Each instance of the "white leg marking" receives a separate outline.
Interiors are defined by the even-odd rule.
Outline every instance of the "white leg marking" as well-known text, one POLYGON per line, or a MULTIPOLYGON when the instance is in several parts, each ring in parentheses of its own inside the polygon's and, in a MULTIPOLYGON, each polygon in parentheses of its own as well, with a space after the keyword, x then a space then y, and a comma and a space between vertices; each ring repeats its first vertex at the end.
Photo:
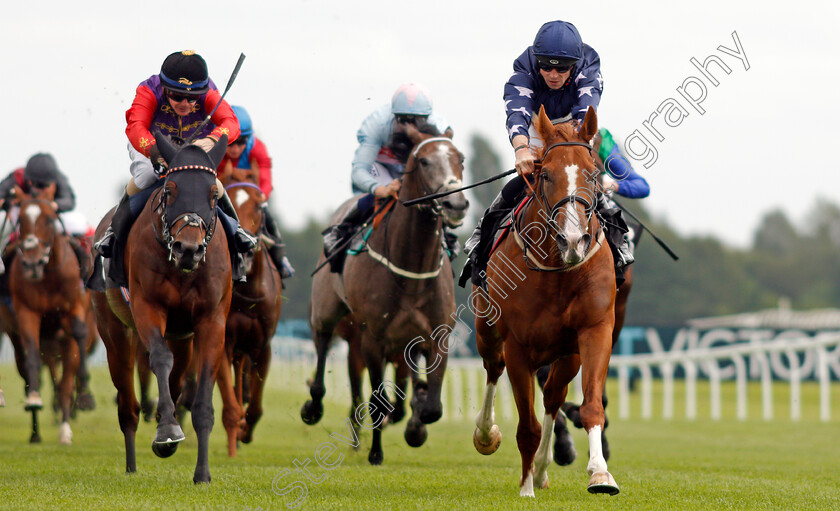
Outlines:
POLYGON ((543 422, 540 443, 536 452, 534 464, 535 480, 535 484, 537 488, 545 488, 548 484, 547 468, 551 462, 551 454, 550 450, 553 433, 553 426, 554 422, 550 414, 546 414, 543 422))
POLYGON ((601 431, 600 426, 594 426, 588 433, 590 459, 587 467, 587 471, 590 476, 596 473, 607 472, 607 463, 603 456, 602 448, 601 431))
POLYGON ((59 429, 59 443, 65 445, 72 445, 72 431, 70 426, 68 422, 63 422, 59 429))
POLYGON ((520 494, 521 497, 535 497, 534 491, 534 487, 533 468, 529 473, 521 487, 520 494))
POLYGON ((496 385, 489 382, 486 386, 484 402, 476 418, 476 425, 481 432, 487 433, 495 423, 494 406, 494 402, 496 390, 496 385))

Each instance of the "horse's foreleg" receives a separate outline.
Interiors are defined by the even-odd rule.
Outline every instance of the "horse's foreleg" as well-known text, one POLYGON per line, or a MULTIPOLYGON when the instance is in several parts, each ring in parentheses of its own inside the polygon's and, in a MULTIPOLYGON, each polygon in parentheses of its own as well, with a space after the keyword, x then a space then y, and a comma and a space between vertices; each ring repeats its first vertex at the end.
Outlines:
POLYGON ((134 389, 134 377, 135 353, 142 354, 137 358, 145 356, 148 364, 148 355, 145 349, 137 348, 138 343, 135 335, 127 331, 114 316, 107 325, 100 321, 100 331, 106 350, 110 375, 113 383, 118 393, 118 417, 120 428, 123 433, 126 453, 126 473, 136 473, 136 451, 135 440, 137 427, 139 420, 140 405, 137 401, 134 389))
MULTIPOLYGON (((355 411, 359 405, 363 403, 362 392, 362 382, 365 366, 361 351, 361 338, 357 335, 353 338, 348 340, 349 347, 348 352, 348 377, 350 385, 351 395, 351 407, 349 413, 350 423, 358 435, 358 427, 355 417, 355 411)), ((353 447, 358 450, 358 444, 353 447)))
POLYGON ((73 392, 74 382, 78 373, 79 360, 78 345, 70 340, 65 338, 62 342, 62 374, 59 386, 60 405, 62 413, 62 422, 59 429, 59 443, 69 445, 72 443, 72 432, 70 424, 71 409, 73 405, 73 392))
MULTIPOLYGON (((199 322, 196 328, 194 342, 196 346, 196 354, 198 365, 198 381, 195 398, 191 412, 193 424, 198 439, 198 455, 193 479, 195 483, 209 483, 211 479, 209 468, 209 438, 214 422, 214 412, 212 400, 212 393, 216 376, 222 363, 226 363, 226 356, 224 352, 224 316, 220 322, 215 316, 199 322)), ((226 367, 228 372, 231 368, 226 367)))
POLYGON ((584 400, 580 408, 581 421, 588 435, 590 459, 587 468, 590 478, 588 489, 591 493, 603 493, 616 494, 620 491, 613 477, 608 471, 602 448, 602 434, 605 423, 604 407, 602 399, 612 346, 612 324, 602 325, 578 332, 578 342, 582 366, 582 381, 584 400))
POLYGON ((394 363, 395 367, 395 383, 399 391, 395 397, 394 408, 390 413, 388 419, 389 423, 394 424, 400 422, 405 415, 405 405, 408 386, 408 382, 411 371, 407 363, 401 357, 394 363))
POLYGON ((439 420, 442 416, 443 411, 442 407, 441 396, 445 371, 448 359, 448 351, 444 350, 439 342, 434 342, 423 352, 426 360, 426 368, 435 368, 427 372, 427 379, 428 389, 425 396, 416 392, 411 404, 414 409, 414 415, 419 417, 420 421, 424 424, 430 424, 439 420), (418 403, 415 406, 414 399, 417 399, 418 403), (417 408, 419 404, 419 415, 417 408))
POLYGON ((499 378, 504 370, 504 353, 500 342, 488 343, 479 331, 476 335, 479 352, 483 359, 483 363, 487 376, 485 392, 481 408, 475 420, 477 426, 473 438, 474 445, 478 452, 485 455, 494 454, 500 445, 502 437, 499 427, 495 424, 494 402, 499 378))
POLYGON ((327 353, 332 336, 332 329, 325 330, 315 330, 313 336, 315 344, 317 356, 317 360, 316 373, 310 387, 310 394, 312 399, 307 401, 303 406, 301 410, 301 417, 304 423, 311 425, 317 423, 323 415, 323 406, 322 401, 326 391, 324 383, 325 365, 327 357, 327 353))
MULTIPOLYGON (((571 460, 575 458, 575 453, 568 430, 564 428, 557 432, 556 420, 562 420, 562 414, 558 413, 567 393, 568 384, 577 372, 579 368, 578 358, 574 356, 560 358, 552 364, 543 386, 545 415, 543 420, 540 441, 534 461, 534 482, 537 488, 547 488, 549 484, 547 469, 551 462, 551 440, 553 431, 558 433, 558 438, 555 444, 555 458, 557 458, 557 445, 568 445, 571 449, 571 460), (561 438, 564 433, 565 437, 561 438)), ((560 423, 565 427, 565 422, 560 423)))
POLYGON ((170 377, 174 363, 174 356, 163 337, 166 321, 166 317, 163 311, 149 305, 138 295, 131 295, 132 312, 140 339, 148 349, 149 354, 150 366, 157 380, 159 400, 158 407, 159 422, 156 431, 156 436, 152 445, 152 449, 158 457, 170 457, 177 448, 177 444, 185 439, 183 431, 175 418, 175 406, 170 388, 170 377))
POLYGON ((25 361, 26 381, 28 386, 25 401, 25 410, 39 410, 43 408, 43 403, 40 393, 40 377, 41 365, 40 342, 40 325, 41 319, 39 314, 27 308, 15 300, 15 309, 17 313, 18 327, 20 334, 21 342, 25 355, 25 361))
POLYGON ((149 395, 149 390, 151 374, 151 370, 148 352, 142 344, 135 339, 133 343, 136 347, 136 364, 139 382, 140 392, 140 405, 144 422, 150 422, 155 413, 156 405, 149 395))
POLYGON ((528 366, 528 361, 517 344, 512 342, 505 345, 505 357, 507 361, 507 368, 519 417, 519 421, 516 435, 522 463, 522 473, 520 481, 520 496, 534 497, 534 475, 533 466, 535 457, 541 437, 541 427, 534 413, 534 374, 528 366))

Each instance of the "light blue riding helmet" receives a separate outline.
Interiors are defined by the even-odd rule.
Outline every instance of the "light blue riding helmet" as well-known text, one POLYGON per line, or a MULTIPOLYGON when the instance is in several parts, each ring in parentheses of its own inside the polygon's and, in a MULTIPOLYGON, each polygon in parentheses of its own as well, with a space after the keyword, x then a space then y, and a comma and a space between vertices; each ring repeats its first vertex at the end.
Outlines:
POLYGON ((432 98, 427 88, 419 84, 409 82, 401 85, 399 87, 392 97, 392 113, 396 115, 407 115, 426 116, 431 115, 433 110, 432 103, 432 98))
POLYGON ((245 137, 250 137, 253 133, 252 122, 250 116, 244 107, 236 105, 233 105, 232 108, 235 114, 239 121, 240 129, 240 136, 245 137))

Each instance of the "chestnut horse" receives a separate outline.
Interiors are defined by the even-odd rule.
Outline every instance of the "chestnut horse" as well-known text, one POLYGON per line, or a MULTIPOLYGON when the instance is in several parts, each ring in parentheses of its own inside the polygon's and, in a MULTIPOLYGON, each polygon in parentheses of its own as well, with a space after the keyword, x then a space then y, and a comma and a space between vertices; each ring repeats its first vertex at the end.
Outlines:
MULTIPOLYGON (((314 275, 310 319, 318 358, 315 378, 310 388, 311 400, 306 402, 301 411, 302 418, 306 424, 315 424, 323 415, 324 373, 327 350, 337 324, 350 313, 361 328, 361 354, 368 369, 373 394, 366 415, 357 407, 356 418, 360 426, 373 430, 373 439, 368 459, 374 466, 382 463, 381 427, 387 413, 378 410, 377 402, 389 409, 390 404, 381 402, 383 389, 389 385, 396 393, 397 386, 382 379, 386 362, 409 351, 407 362, 413 363, 418 353, 426 359, 428 382, 418 380, 414 386, 411 404, 413 414, 406 427, 405 437, 408 444, 415 447, 422 445, 427 437, 425 425, 435 422, 443 415, 440 398, 448 346, 439 342, 453 330, 455 308, 453 278, 450 263, 442 248, 443 224, 453 227, 461 225, 469 204, 461 191, 431 204, 408 207, 397 204, 368 237, 365 250, 354 256, 348 254, 342 275, 322 271, 314 275), (362 423, 364 417, 370 417, 372 424, 362 423)), ((400 202, 461 186, 464 158, 449 138, 422 133, 409 124, 405 132, 414 148, 408 157, 399 194, 400 202)), ((336 222, 352 203, 348 200, 333 218, 336 222)))
MULTIPOLYGON (((262 414, 262 396, 271 358, 271 340, 275 332, 282 308, 282 284, 279 271, 275 268, 268 255, 265 236, 261 236, 259 244, 245 258, 247 282, 234 285, 230 312, 225 329, 227 355, 233 363, 236 398, 239 408, 243 408, 246 400, 248 404, 238 437, 243 443, 250 443, 253 438, 253 431, 262 414), (247 380, 249 396, 243 396, 243 382, 247 380), (242 375, 247 358, 250 362, 248 372, 242 375)), ((250 233, 258 235, 264 222, 265 195, 253 181, 230 181, 226 185, 226 189, 236 210, 242 227, 250 233)), ((229 371, 229 367, 224 367, 221 371, 229 371)))
POLYGON ((73 405, 73 391, 77 373, 83 389, 87 389, 88 375, 85 362, 88 344, 89 327, 86 321, 88 309, 87 296, 81 285, 80 267, 68 237, 58 225, 58 216, 52 205, 54 187, 50 187, 37 198, 16 187, 15 192, 19 206, 17 251, 9 271, 9 286, 25 376, 26 388, 25 409, 33 414, 33 435, 29 441, 38 441, 37 412, 44 407, 40 394, 41 348, 42 327, 45 334, 51 336, 60 330, 71 335, 56 335, 62 362, 62 375, 58 390, 58 401, 62 414, 59 436, 60 443, 71 444, 72 432, 69 422, 73 405))
POLYGON ((487 383, 484 401, 476 420, 474 444, 481 454, 492 454, 498 447, 502 436, 494 420, 494 398, 498 379, 506 366, 519 415, 517 440, 522 462, 519 495, 534 497, 534 484, 542 489, 548 486, 547 468, 551 461, 551 437, 556 416, 566 396, 568 384, 582 366, 584 401, 580 408, 581 419, 589 437, 589 492, 617 494, 618 486, 609 472, 601 450, 601 434, 605 421, 602 397, 611 351, 615 314, 615 275, 611 251, 602 247, 606 243, 602 227, 594 214, 597 172, 588 145, 598 130, 595 110, 589 109, 578 133, 570 124, 552 125, 542 107, 533 124, 546 144, 532 199, 516 216, 512 233, 503 240, 491 257, 487 272, 488 291, 474 293, 478 311, 497 310, 499 315, 476 316, 477 345, 487 373, 487 383), (534 373, 545 364, 552 365, 544 390, 545 417, 541 426, 534 413, 534 373), (500 284, 514 282, 511 273, 522 281, 503 290, 500 284))
MULTIPOLYGON (((185 436, 175 417, 175 402, 180 392, 181 379, 193 356, 197 357, 198 388, 191 416, 198 441, 198 453, 193 482, 209 482, 209 437, 213 424, 212 391, 219 366, 224 357, 224 330, 231 299, 231 264, 224 234, 218 227, 216 204, 219 192, 215 172, 226 148, 227 137, 223 136, 208 154, 194 144, 178 148, 159 132, 155 137, 162 156, 170 165, 162 186, 153 191, 134 224, 127 239, 124 256, 129 300, 127 306, 116 288, 92 293, 97 323, 107 350, 111 378, 118 392, 118 413, 120 426, 125 438, 127 473, 136 472, 135 437, 138 421, 139 406, 134 391, 134 340, 138 339, 149 353, 150 365, 158 384, 158 426, 152 449, 159 458, 171 456, 185 436), (128 329, 133 329, 137 335, 129 335, 128 329)), ((97 230, 97 239, 101 238, 108 224, 106 215, 97 230)))

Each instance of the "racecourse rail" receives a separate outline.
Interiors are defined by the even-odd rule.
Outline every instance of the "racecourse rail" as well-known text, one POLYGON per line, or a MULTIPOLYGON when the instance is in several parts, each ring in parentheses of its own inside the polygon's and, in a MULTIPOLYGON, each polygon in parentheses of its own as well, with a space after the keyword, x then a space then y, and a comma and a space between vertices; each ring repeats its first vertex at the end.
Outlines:
MULTIPOLYGON (((640 410, 636 412, 642 419, 652 419, 654 404, 654 380, 661 380, 662 419, 675 420, 675 380, 683 379, 685 389, 685 420, 698 420, 699 379, 708 380, 709 396, 709 419, 722 420, 723 395, 721 382, 735 379, 735 412, 737 420, 746 420, 748 416, 748 381, 757 379, 760 383, 762 418, 768 421, 777 417, 774 408, 774 380, 780 379, 771 368, 774 356, 787 358, 787 373, 783 378, 789 385, 790 402, 788 415, 792 421, 801 419, 802 381, 811 373, 810 364, 819 389, 819 420, 830 421, 832 374, 835 380, 840 379, 840 334, 824 335, 759 343, 747 343, 690 350, 630 355, 612 355, 610 365, 611 373, 618 376, 608 384, 609 408, 622 419, 631 418, 631 406, 634 401, 640 402, 640 410), (757 366, 757 371, 748 371, 748 365, 757 366), (638 392, 638 397, 631 399, 631 392, 638 392), (749 376, 757 372, 758 378, 749 376)), ((473 420, 481 405, 485 382, 485 374, 481 359, 449 357, 442 396, 445 421, 473 420)), ((275 374, 274 384, 285 390, 308 395, 307 382, 314 373, 316 358, 313 341, 289 337, 275 337, 272 343, 273 359, 270 372, 275 374)), ((335 341, 328 356, 325 382, 327 389, 326 400, 338 405, 350 405, 350 394, 347 373, 347 343, 335 341)), ((515 406, 506 373, 500 378, 495 411, 504 420, 516 420, 515 406)), ((0 343, 0 362, 11 368, 14 360, 10 342, 0 343)), ((104 348, 100 343, 89 360, 91 366, 107 364, 104 348)), ((571 385, 569 399, 579 403, 582 397, 579 375, 571 385)), ((17 374, 4 374, 4 383, 8 386, 17 374)), ((365 375, 364 397, 370 395, 369 383, 365 375)), ((537 413, 542 414, 542 399, 536 399, 537 413)), ((385 379, 393 379, 393 369, 389 366, 385 379)))

